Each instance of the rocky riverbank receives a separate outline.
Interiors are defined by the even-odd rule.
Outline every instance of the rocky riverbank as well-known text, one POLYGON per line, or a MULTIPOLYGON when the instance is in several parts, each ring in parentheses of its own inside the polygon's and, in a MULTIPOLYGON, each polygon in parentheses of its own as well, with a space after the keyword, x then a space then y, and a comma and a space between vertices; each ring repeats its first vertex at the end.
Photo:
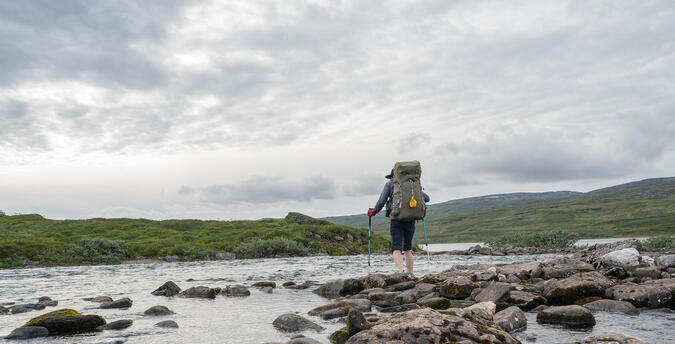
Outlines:
MULTIPOLYGON (((372 274, 355 278, 341 279, 319 285, 311 282, 297 283, 285 280, 215 286, 199 286, 182 289, 177 283, 169 282, 146 290, 147 299, 135 300, 119 295, 115 297, 91 297, 84 315, 74 310, 73 304, 66 300, 58 302, 45 297, 30 305, 6 305, 0 311, 3 317, 12 317, 19 313, 34 312, 38 315, 11 333, 7 339, 22 338, 87 331, 144 331, 143 326, 162 326, 167 331, 180 331, 181 319, 169 302, 174 298, 184 298, 184 302, 196 298, 211 300, 225 298, 245 300, 253 295, 268 295, 271 303, 280 289, 296 289, 299 295, 309 295, 310 290, 326 298, 326 305, 290 313, 280 312, 267 326, 291 343, 316 343, 317 339, 337 343, 382 343, 396 340, 400 343, 425 343, 448 342, 471 343, 519 343, 519 333, 529 325, 548 324, 574 329, 601 326, 606 312, 617 312, 638 322, 649 308, 675 309, 675 255, 652 256, 634 242, 627 241, 610 245, 602 245, 563 257, 512 264, 455 264, 442 271, 414 277, 404 274, 372 274), (106 320, 89 313, 104 314, 110 307, 119 310, 114 318, 106 320), (75 329, 60 325, 63 319, 76 319, 82 326, 75 329), (125 313, 137 300, 145 310, 142 314, 125 313), (67 308, 43 314, 37 312, 58 305, 67 308), (337 323, 343 321, 345 327, 336 331, 337 323)), ((577 343, 599 343, 610 339, 620 343, 641 343, 640 339, 616 333, 590 335, 577 343)), ((547 343, 546 338, 539 338, 536 342, 547 343)))

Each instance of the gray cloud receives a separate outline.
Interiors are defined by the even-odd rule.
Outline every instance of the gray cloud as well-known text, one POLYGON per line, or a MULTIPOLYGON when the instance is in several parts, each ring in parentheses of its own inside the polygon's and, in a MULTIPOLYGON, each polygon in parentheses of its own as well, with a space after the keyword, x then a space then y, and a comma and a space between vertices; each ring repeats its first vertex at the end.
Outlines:
POLYGON ((241 203, 264 204, 283 202, 306 202, 319 199, 331 199, 335 197, 337 189, 335 182, 320 176, 311 177, 297 181, 291 181, 277 177, 264 177, 258 176, 237 184, 220 184, 197 188, 183 186, 178 189, 178 194, 187 197, 195 197, 201 201, 221 205, 227 205, 241 203))

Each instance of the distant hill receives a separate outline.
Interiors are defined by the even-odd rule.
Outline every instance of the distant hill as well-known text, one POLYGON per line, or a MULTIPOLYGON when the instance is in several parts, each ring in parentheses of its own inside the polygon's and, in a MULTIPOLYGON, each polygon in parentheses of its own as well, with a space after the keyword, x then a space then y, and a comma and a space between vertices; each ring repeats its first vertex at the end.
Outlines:
MULTIPOLYGON (((585 193, 569 191, 562 191, 538 193, 517 193, 490 195, 455 200, 429 205, 426 221, 427 228, 432 242, 438 243, 445 242, 480 241, 510 232, 540 230, 561 229, 577 232, 584 238, 617 237, 661 235, 675 235, 675 177, 648 179, 596 190, 585 193)), ((357 215, 326 217, 325 220, 354 227, 367 227, 368 220, 366 215, 357 215)), ((372 220, 375 233, 388 234, 388 219, 381 213, 372 220)), ((417 235, 416 241, 423 240, 423 236, 417 235)))

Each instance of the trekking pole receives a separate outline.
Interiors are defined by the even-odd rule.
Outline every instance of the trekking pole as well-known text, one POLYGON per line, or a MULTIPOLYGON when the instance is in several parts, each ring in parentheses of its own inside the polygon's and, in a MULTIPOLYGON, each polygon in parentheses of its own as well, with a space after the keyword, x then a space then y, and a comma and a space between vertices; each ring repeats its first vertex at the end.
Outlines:
POLYGON ((423 218, 422 220, 423 225, 425 240, 425 244, 428 260, 429 264, 430 262, 430 255, 428 245, 427 233, 425 223, 423 218))
POLYGON ((370 274, 370 270, 371 262, 370 263, 371 257, 370 259, 371 253, 371 236, 372 218, 373 217, 369 216, 369 222, 368 241, 368 274, 370 274))

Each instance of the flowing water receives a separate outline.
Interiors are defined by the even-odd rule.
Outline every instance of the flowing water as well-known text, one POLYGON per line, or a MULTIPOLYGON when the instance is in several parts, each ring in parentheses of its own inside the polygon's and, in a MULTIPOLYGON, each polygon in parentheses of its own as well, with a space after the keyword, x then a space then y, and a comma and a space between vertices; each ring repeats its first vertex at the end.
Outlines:
MULTIPOLYGON (((296 312, 326 328, 322 333, 310 332, 301 333, 327 344, 327 336, 344 325, 337 320, 326 321, 307 315, 307 311, 330 301, 311 293, 312 288, 305 290, 289 290, 279 286, 285 281, 303 282, 307 280, 321 283, 332 279, 364 276, 368 273, 367 256, 282 258, 247 260, 168 263, 155 263, 0 270, 0 303, 35 303, 40 296, 48 296, 59 301, 59 306, 22 314, 0 315, 0 338, 35 316, 61 308, 71 308, 86 314, 99 314, 109 322, 121 319, 131 319, 135 321, 130 328, 119 331, 108 331, 62 337, 37 338, 20 343, 246 343, 285 342, 295 335, 279 332, 271 325, 274 319, 283 313, 296 312), (168 280, 174 281, 183 289, 200 285, 216 287, 239 284, 249 285, 257 281, 276 281, 279 287, 271 295, 251 288, 251 296, 243 298, 230 298, 219 295, 215 300, 172 298, 153 296, 149 293, 168 280), (133 306, 127 310, 111 309, 94 309, 95 304, 81 299, 105 294, 115 299, 126 297, 133 299, 133 306), (143 311, 154 305, 165 305, 177 314, 163 317, 143 317, 143 311), (163 329, 152 326, 161 320, 174 320, 180 325, 179 329, 163 329)), ((528 329, 514 335, 525 343, 562 343, 600 332, 613 331, 632 335, 652 343, 675 342, 675 314, 665 311, 647 311, 635 317, 605 313, 596 313, 597 324, 592 331, 572 331, 556 327, 536 324, 534 313, 528 313, 528 329)), ((416 275, 440 272, 456 264, 491 263, 509 263, 548 259, 552 255, 490 257, 438 255, 429 257, 417 255, 416 275)), ((376 254, 372 259, 370 273, 392 273, 394 269, 390 256, 376 254)), ((10 342, 0 339, 0 343, 10 342)))

